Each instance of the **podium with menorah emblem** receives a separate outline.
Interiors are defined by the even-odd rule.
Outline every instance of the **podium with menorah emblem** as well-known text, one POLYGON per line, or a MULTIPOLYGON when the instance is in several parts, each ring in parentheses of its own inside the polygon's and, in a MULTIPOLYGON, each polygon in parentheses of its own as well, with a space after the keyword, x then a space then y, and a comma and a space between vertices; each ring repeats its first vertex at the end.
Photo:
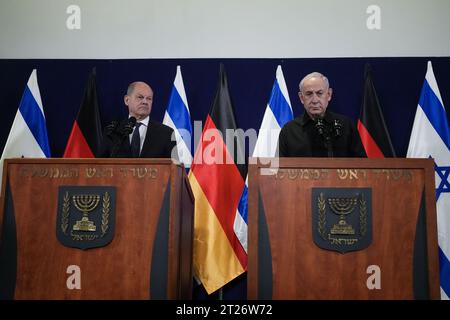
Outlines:
POLYGON ((433 159, 285 158, 251 158, 249 168, 249 187, 248 220, 249 229, 248 264, 248 299, 439 299, 438 253, 433 159))
POLYGON ((0 253, 0 299, 190 299, 192 292, 192 247, 194 199, 189 186, 184 167, 166 159, 11 159, 5 161, 5 172, 2 193, 3 214, 0 220, 1 232, 0 253))

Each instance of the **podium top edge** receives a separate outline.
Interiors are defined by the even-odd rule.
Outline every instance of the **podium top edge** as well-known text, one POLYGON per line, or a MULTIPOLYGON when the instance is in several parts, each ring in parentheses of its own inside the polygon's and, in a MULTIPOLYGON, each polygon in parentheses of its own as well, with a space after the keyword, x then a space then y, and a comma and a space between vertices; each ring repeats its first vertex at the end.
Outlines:
POLYGON ((278 158, 260 157, 249 157, 249 167, 266 168, 318 168, 356 168, 382 169, 421 168, 434 168, 434 160, 431 158, 333 158, 299 157, 282 157, 278 158))
POLYGON ((173 160, 169 158, 8 158, 10 159, 5 159, 5 163, 12 164, 73 164, 105 164, 109 165, 116 164, 121 165, 125 164, 146 165, 150 164, 155 165, 161 164, 162 165, 173 164, 177 166, 183 166, 179 161, 173 160))

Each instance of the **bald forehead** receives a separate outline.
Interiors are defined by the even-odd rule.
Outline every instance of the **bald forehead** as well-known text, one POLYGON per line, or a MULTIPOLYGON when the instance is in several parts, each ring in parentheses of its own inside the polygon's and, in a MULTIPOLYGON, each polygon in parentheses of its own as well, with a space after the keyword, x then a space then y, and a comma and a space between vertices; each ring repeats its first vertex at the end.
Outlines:
POLYGON ((153 90, 152 89, 149 85, 144 82, 138 81, 131 83, 128 87, 127 91, 127 95, 130 95, 136 91, 143 92, 148 92, 151 94, 153 94, 153 90))

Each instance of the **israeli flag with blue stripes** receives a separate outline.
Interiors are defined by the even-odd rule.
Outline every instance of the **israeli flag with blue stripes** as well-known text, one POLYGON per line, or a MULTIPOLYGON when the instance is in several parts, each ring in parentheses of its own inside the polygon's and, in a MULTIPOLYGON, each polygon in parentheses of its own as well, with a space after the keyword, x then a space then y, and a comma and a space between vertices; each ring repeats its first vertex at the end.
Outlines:
POLYGON ((11 158, 46 158, 51 157, 45 118, 37 80, 37 73, 35 68, 31 74, 24 92, 4 149, 2 155, 0 162, 0 182, 2 177, 4 159, 11 158))
POLYGON ((416 113, 407 153, 407 158, 434 158, 435 166, 436 199, 439 249, 440 274, 441 296, 442 299, 448 300, 450 296, 450 186, 449 182, 450 164, 450 128, 448 123, 445 109, 434 74, 431 62, 429 61, 426 75, 416 113))
MULTIPOLYGON (((276 78, 274 82, 269 102, 267 105, 263 119, 260 128, 257 141, 253 153, 252 157, 275 157, 277 153, 278 137, 282 127, 289 121, 293 119, 293 113, 286 84, 281 66, 278 66, 276 72, 276 78)), ((248 179, 247 177, 246 182, 235 217, 234 226, 235 233, 246 252, 248 252, 247 239, 247 221, 248 179)))
POLYGON ((180 66, 177 66, 176 76, 175 78, 168 105, 163 121, 164 124, 174 129, 177 144, 178 160, 184 164, 185 168, 190 168, 192 161, 191 143, 192 139, 192 128, 189 108, 182 77, 180 66))

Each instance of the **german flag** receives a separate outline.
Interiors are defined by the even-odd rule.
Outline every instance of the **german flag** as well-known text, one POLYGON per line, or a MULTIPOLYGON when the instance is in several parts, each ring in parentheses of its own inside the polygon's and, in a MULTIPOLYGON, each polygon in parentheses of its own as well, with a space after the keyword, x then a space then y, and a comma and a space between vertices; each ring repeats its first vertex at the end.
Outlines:
POLYGON ((244 185, 246 170, 243 139, 232 134, 237 127, 230 95, 224 66, 220 64, 220 77, 213 104, 207 118, 189 175, 190 182, 195 198, 194 250, 193 257, 194 272, 209 294, 219 289, 227 283, 246 271, 247 265, 247 255, 234 232, 233 227, 235 216, 244 185))
POLYGON ((360 115, 357 123, 357 127, 368 158, 374 158, 395 157, 395 152, 387 129, 376 92, 373 82, 371 68, 369 64, 366 64, 365 69, 365 75, 363 99, 360 115))
POLYGON ((94 67, 89 76, 85 90, 83 100, 76 119, 73 125, 65 150, 63 157, 66 158, 94 158, 99 151, 99 149, 102 139, 102 133, 96 85, 96 71, 94 67))

